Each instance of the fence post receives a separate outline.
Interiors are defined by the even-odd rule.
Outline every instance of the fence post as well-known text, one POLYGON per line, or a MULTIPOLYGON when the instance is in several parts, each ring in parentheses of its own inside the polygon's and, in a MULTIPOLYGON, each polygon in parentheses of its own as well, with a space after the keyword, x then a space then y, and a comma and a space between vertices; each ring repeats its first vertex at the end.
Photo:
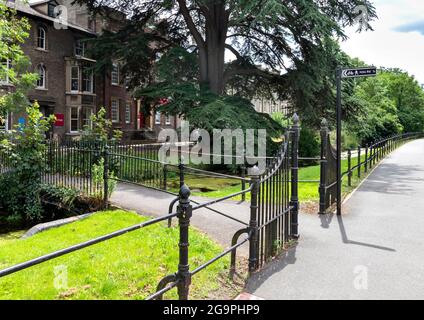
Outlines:
POLYGON ((109 200, 109 186, 108 182, 109 178, 109 147, 107 143, 107 141, 104 146, 103 155, 104 160, 103 181, 104 186, 103 187, 103 208, 106 209, 108 208, 109 200))
POLYGON ((293 120, 293 125, 291 130, 292 138, 291 159, 292 157, 291 166, 291 196, 290 205, 292 208, 290 211, 290 218, 291 224, 290 235, 292 239, 299 239, 298 224, 299 201, 298 194, 298 153, 300 132, 299 117, 294 113, 293 120))
POLYGON ((368 153, 369 149, 368 144, 366 144, 365 153, 364 171, 366 174, 368 170, 368 153))
POLYGON ((163 167, 163 190, 166 191, 167 189, 167 164, 164 164, 163 167))
POLYGON ((352 184, 351 183, 352 178, 351 161, 351 151, 349 148, 348 153, 348 185, 350 188, 352 184))
MULTIPOLYGON (((247 151, 243 150, 243 163, 241 166, 241 176, 242 180, 241 183, 242 187, 242 191, 246 189, 246 183, 245 179, 246 175, 246 152, 247 151)), ((242 201, 244 202, 246 199, 246 193, 243 193, 242 196, 242 201)))
POLYGON ((185 180, 184 167, 184 159, 182 155, 179 161, 179 167, 178 165, 179 171, 179 176, 180 184, 180 188, 185 184, 185 180))
POLYGON ((258 269, 258 256, 259 258, 258 249, 258 198, 260 186, 260 181, 259 168, 255 165, 250 171, 252 187, 251 193, 250 214, 249 228, 249 233, 251 233, 251 237, 249 241, 249 272, 252 272, 258 269))
POLYGON ((378 148, 376 142, 374 142, 373 153, 373 159, 372 163, 374 167, 376 163, 376 161, 377 154, 378 148))
POLYGON ((326 190, 327 168, 327 161, 326 157, 327 143, 328 131, 327 120, 324 118, 321 123, 321 128, 320 133, 321 139, 320 172, 320 178, 319 195, 320 199, 319 208, 319 214, 326 214, 326 190))
POLYGON ((189 187, 184 184, 180 189, 179 196, 179 204, 177 208, 179 223, 179 231, 180 235, 179 246, 179 262, 178 267, 177 278, 179 281, 177 289, 178 291, 179 300, 188 300, 189 290, 191 282, 191 275, 189 267, 189 229, 190 221, 192 214, 192 208, 189 197, 190 195, 190 191, 189 187))
POLYGON ((357 163, 358 161, 358 168, 357 170, 358 178, 362 177, 361 176, 361 146, 358 146, 358 158, 357 163))

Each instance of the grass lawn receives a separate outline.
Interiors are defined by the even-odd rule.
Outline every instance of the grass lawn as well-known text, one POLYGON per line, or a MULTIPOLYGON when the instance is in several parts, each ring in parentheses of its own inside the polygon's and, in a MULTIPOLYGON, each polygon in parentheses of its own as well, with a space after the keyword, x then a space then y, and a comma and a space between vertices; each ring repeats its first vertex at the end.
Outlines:
MULTIPOLYGON (((177 272, 179 228, 167 228, 164 223, 150 226, 41 264, 0 279, 0 299, 142 299, 155 292, 157 283, 165 276, 177 272), (55 289, 55 269, 59 265, 67 268, 67 288, 55 289)), ((97 213, 86 219, 40 233, 26 239, 16 239, 17 233, 0 237, 0 269, 65 247, 139 223, 148 219, 131 212, 117 210, 97 213)), ((228 278, 229 259, 226 257, 213 264, 193 277, 190 295, 191 299, 231 298, 237 294, 236 289, 228 278)), ((203 234, 192 228, 190 234, 190 265, 193 269, 221 252, 222 248, 203 234)), ((177 298, 175 288, 164 296, 169 299, 177 298)))
MULTIPOLYGON (((215 198, 219 198, 242 190, 240 181, 232 179, 218 178, 208 178, 192 176, 188 174, 186 176, 186 183, 192 191, 192 195, 215 198)), ((318 182, 299 182, 299 201, 319 201, 319 194, 318 190, 319 184, 318 182)), ((309 181, 314 180, 319 181, 320 177, 320 165, 299 168, 299 180, 305 180, 309 181)), ((357 170, 355 170, 352 176, 352 187, 348 187, 347 182, 347 177, 344 178, 343 183, 343 193, 349 193, 354 189, 365 176, 363 166, 361 169, 361 179, 357 179, 357 170)), ((168 186, 169 190, 174 192, 178 192, 179 179, 175 177, 169 180, 168 186)), ((342 172, 347 171, 348 165, 347 160, 342 160, 342 172)), ((356 165, 358 160, 357 158, 352 158, 352 167, 356 165)), ((250 200, 250 194, 246 193, 246 199, 250 200)), ((233 200, 241 200, 241 196, 237 196, 233 200)), ((365 155, 361 156, 361 161, 365 160, 365 155)))

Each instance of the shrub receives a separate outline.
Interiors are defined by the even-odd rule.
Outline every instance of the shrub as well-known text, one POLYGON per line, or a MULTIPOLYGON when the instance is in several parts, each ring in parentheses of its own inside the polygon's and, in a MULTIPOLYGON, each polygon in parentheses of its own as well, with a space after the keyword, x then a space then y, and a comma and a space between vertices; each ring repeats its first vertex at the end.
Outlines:
POLYGON ((44 118, 39 109, 39 105, 35 103, 26 107, 27 122, 24 126, 20 126, 17 130, 13 132, 13 139, 2 141, 1 147, 2 151, 6 150, 6 154, 10 161, 10 171, 3 176, 1 188, 2 190, 2 202, 8 212, 12 215, 20 216, 27 221, 39 221, 42 217, 42 209, 40 197, 41 185, 41 174, 44 170, 45 163, 44 156, 46 149, 45 136, 54 117, 44 118))
MULTIPOLYGON (((299 153, 300 157, 309 157, 307 158, 318 157, 320 154, 320 140, 319 136, 317 132, 313 130, 308 128, 302 127, 301 129, 299 141, 299 153)), ((309 160, 304 160, 300 162, 301 166, 314 164, 317 161, 309 160)))

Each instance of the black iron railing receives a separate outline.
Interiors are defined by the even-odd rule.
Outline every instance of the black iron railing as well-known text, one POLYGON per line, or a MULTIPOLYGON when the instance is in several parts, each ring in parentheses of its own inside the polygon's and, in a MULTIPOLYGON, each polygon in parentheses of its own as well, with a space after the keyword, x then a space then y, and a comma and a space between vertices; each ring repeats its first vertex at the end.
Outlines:
MULTIPOLYGON (((347 178, 347 183, 350 188, 352 185, 352 179, 355 173, 359 179, 362 174, 366 174, 378 163, 389 154, 405 142, 415 139, 424 137, 424 133, 405 133, 391 136, 387 138, 379 140, 371 144, 363 146, 358 146, 355 151, 356 157, 355 159, 353 149, 348 149, 344 157, 347 161, 347 169, 342 174, 342 180, 347 178)), ((330 207, 334 204, 337 199, 336 190, 337 181, 336 176, 336 156, 334 148, 331 144, 327 123, 324 118, 322 123, 321 132, 321 153, 320 174, 319 197, 320 195, 319 214, 325 214, 330 207)))
MULTIPOLYGON (((253 272, 262 266, 271 256, 277 254, 279 249, 286 248, 290 241, 298 238, 298 186, 297 182, 298 162, 299 120, 295 115, 293 128, 286 134, 286 138, 274 160, 269 163, 264 174, 260 175, 257 166, 251 169, 249 178, 219 174, 188 167, 181 163, 177 168, 180 178, 180 190, 178 196, 170 205, 170 212, 154 219, 104 235, 76 245, 0 270, 0 278, 56 258, 120 236, 173 218, 178 218, 179 238, 179 261, 176 273, 165 277, 159 282, 156 292, 146 299, 161 299, 165 293, 177 287, 179 299, 184 300, 188 299, 192 277, 225 256, 231 254, 231 272, 235 272, 237 248, 249 242, 249 271, 253 272), (235 233, 230 246, 221 253, 191 271, 189 263, 189 228, 192 215, 197 213, 201 209, 207 209, 240 222, 244 227, 235 233), (185 174, 188 170, 201 174, 224 176, 241 179, 250 186, 246 189, 224 197, 203 203, 196 203, 190 199, 190 190, 185 181, 185 174), (250 217, 248 223, 231 217, 231 213, 223 213, 210 207, 215 204, 250 192, 250 217), (172 209, 178 203, 176 211, 172 209)), ((120 151, 104 147, 103 156, 107 159, 109 154, 119 155, 120 151)), ((106 159, 104 177, 108 181, 108 168, 110 164, 106 159)))

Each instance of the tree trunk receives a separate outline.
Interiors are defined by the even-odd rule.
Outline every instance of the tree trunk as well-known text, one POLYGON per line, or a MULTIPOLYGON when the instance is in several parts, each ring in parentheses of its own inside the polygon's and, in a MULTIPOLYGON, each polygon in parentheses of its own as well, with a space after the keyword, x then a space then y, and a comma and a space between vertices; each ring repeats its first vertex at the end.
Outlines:
POLYGON ((209 11, 206 17, 206 27, 205 50, 200 50, 199 54, 200 70, 200 78, 202 84, 207 84, 209 89, 216 94, 222 94, 224 90, 224 76, 225 54, 225 45, 228 28, 228 13, 226 12, 224 2, 213 1, 208 7, 209 11))

